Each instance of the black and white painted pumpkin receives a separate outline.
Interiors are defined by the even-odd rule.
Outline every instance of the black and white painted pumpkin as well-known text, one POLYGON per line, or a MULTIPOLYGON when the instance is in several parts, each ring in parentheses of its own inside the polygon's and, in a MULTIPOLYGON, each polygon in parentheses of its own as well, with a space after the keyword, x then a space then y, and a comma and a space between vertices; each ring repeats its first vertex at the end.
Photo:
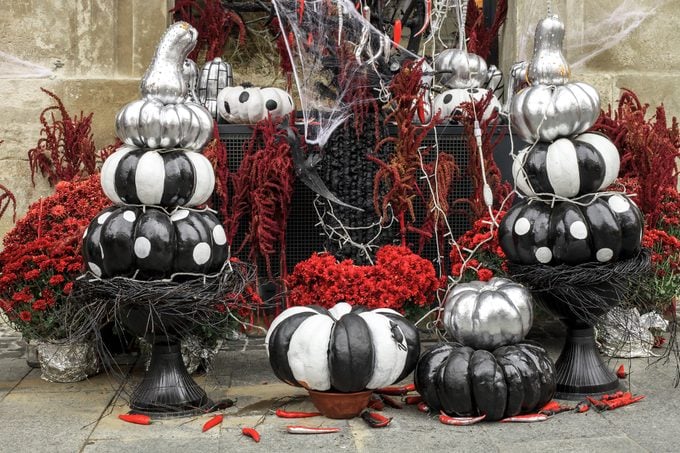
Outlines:
POLYGON ((193 150, 201 150, 212 137, 213 129, 213 120, 210 114, 203 106, 190 102, 165 105, 156 100, 136 100, 123 107, 118 113, 115 121, 116 135, 126 144, 142 148, 183 148, 193 150))
POLYGON ((506 213, 499 227, 499 242, 508 259, 516 263, 529 264, 577 264, 587 262, 610 262, 633 257, 639 253, 643 229, 643 217, 638 207, 629 198, 622 194, 612 194, 596 198, 586 197, 579 204, 568 201, 555 202, 553 207, 549 204, 538 201, 525 200, 516 204, 506 213))
POLYGON ((339 303, 329 310, 314 306, 292 307, 281 313, 273 322, 266 336, 265 344, 273 370, 279 379, 289 384, 319 391, 356 392, 390 385, 406 377, 415 367, 420 351, 419 334, 413 324, 395 311, 388 309, 367 310, 361 307, 353 307, 346 303, 339 303))
POLYGON ((123 146, 107 158, 101 169, 101 184, 104 192, 115 204, 133 204, 158 205, 166 207, 185 206, 196 206, 206 202, 212 193, 215 181, 213 168, 207 158, 198 153, 190 151, 170 151, 162 152, 141 149, 129 146, 123 146))
POLYGON ((264 119, 269 115, 275 118, 284 116, 292 112, 294 106, 292 98, 288 93, 281 89, 273 87, 266 88, 236 86, 223 88, 218 95, 217 105, 219 115, 229 123, 246 124, 254 124, 264 119))
POLYGON ((437 345, 425 353, 418 362, 414 375, 416 388, 429 408, 435 411, 442 411, 451 416, 475 416, 486 414, 485 420, 492 421, 515 415, 536 411, 552 399, 556 389, 554 366, 545 350, 536 344, 526 342, 501 347, 492 352, 485 350, 477 350, 455 343, 444 343, 437 345))
POLYGON ((150 207, 123 206, 106 209, 93 219, 84 235, 83 254, 87 269, 98 277, 133 276, 140 278, 155 278, 168 277, 176 273, 186 273, 209 274, 220 270, 227 258, 226 239, 225 231, 216 216, 209 211, 193 211, 179 208, 169 215, 164 210, 150 207))
POLYGON ((455 341, 476 349, 493 350, 501 346, 521 342, 532 327, 533 313, 532 297, 529 291, 521 285, 507 279, 494 278, 486 282, 480 281, 458 284, 449 291, 446 297, 443 319, 444 326, 455 341))
POLYGON ((544 193, 555 194, 559 196, 569 198, 605 190, 617 178, 620 165, 619 153, 616 147, 606 136, 596 133, 585 133, 572 138, 561 138, 551 143, 539 142, 520 151, 513 162, 513 174, 518 190, 523 194, 529 196, 544 193))
MULTIPOLYGON (((444 121, 457 114, 461 114, 461 104, 468 102, 477 102, 487 96, 490 90, 479 88, 471 88, 467 89, 455 88, 444 91, 434 98, 432 105, 432 110, 433 114, 440 113, 440 120, 444 121)), ((489 118, 493 111, 501 109, 501 104, 493 94, 483 116, 483 120, 489 118)))

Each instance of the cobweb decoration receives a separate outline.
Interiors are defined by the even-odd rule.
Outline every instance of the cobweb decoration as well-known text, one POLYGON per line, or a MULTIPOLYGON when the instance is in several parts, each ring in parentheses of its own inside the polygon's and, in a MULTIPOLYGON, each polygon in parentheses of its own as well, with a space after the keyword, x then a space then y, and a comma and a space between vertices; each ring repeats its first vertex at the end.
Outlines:
POLYGON ((386 88, 394 72, 399 70, 402 61, 409 59, 416 60, 420 57, 397 45, 390 38, 371 24, 369 7, 358 11, 355 4, 347 0, 317 0, 307 1, 272 0, 274 8, 292 65, 293 77, 298 90, 304 123, 304 135, 307 143, 323 147, 335 129, 365 105, 385 100, 387 96, 386 88))
POLYGON ((0 78, 6 79, 21 78, 50 78, 54 73, 49 69, 45 67, 19 58, 13 55, 0 51, 0 78))

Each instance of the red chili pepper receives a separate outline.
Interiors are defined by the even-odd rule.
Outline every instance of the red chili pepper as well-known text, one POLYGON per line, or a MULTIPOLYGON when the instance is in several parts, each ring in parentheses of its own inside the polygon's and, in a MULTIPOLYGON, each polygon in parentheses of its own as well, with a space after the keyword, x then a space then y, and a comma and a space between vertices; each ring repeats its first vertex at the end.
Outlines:
POLYGON ((313 37, 312 33, 308 33, 307 38, 307 46, 310 47, 313 43, 313 37))
POLYGON ((606 410, 606 406, 604 402, 589 396, 586 396, 586 400, 590 403, 590 405, 599 410, 606 410))
POLYGON ((410 405, 418 404, 422 402, 422 397, 419 395, 415 396, 407 396, 404 400, 405 404, 410 405))
POLYGON ((619 379, 623 379, 627 377, 627 372, 626 374, 625 368, 623 364, 622 364, 617 368, 616 373, 616 374, 619 379))
POLYGON ((293 434, 323 434, 336 433, 341 431, 341 428, 333 427, 318 427, 296 426, 290 425, 286 427, 287 432, 293 434))
POLYGON ((381 397, 385 404, 393 408, 398 409, 402 409, 403 405, 399 402, 392 398, 386 395, 381 395, 381 397))
POLYGON ((210 419, 203 425, 202 432, 205 432, 218 425, 222 423, 223 419, 223 414, 219 414, 214 416, 210 419))
POLYGON ((424 33, 428 26, 430 22, 431 12, 431 0, 426 0, 426 6, 425 21, 421 29, 416 33, 413 35, 416 37, 424 33))
POLYGON ((442 411, 439 416, 439 421, 443 424, 455 426, 467 426, 475 424, 485 419, 486 414, 476 417, 455 417, 449 416, 442 411))
POLYGON ((558 414, 563 412, 570 411, 574 410, 574 408, 569 406, 563 405, 553 400, 548 403, 542 408, 537 413, 544 414, 550 416, 558 414))
POLYGON ((320 412, 298 412, 288 411, 278 408, 275 413, 277 417, 284 418, 305 418, 314 417, 322 415, 320 412))
POLYGON ((402 23, 400 19, 397 19, 394 24, 393 29, 393 47, 396 48, 399 44, 401 40, 402 36, 402 23))
POLYGON ((578 403, 574 410, 575 412, 579 413, 583 413, 587 412, 590 408, 590 406, 587 402, 583 401, 579 403, 578 403))
POLYGON ((603 395, 600 399, 600 401, 606 401, 615 399, 623 397, 627 394, 630 395, 630 393, 621 391, 618 391, 612 394, 607 394, 603 395))
POLYGON ((385 427, 389 425, 392 419, 377 413, 371 412, 365 410, 361 413, 361 417, 371 428, 378 428, 385 427))
POLYGON ((430 410, 428 405, 423 401, 423 402, 418 403, 417 408, 420 412, 427 413, 429 413, 430 410))
POLYGON ((298 9, 299 17, 299 22, 302 22, 305 8, 305 0, 299 0, 299 5, 298 9))
POLYGON ((256 429, 248 427, 244 427, 243 429, 242 427, 242 434, 246 436, 251 437, 255 442, 259 442, 260 440, 260 435, 256 429))
POLYGON ((606 408, 608 410, 612 410, 621 407, 629 405, 639 401, 645 398, 645 395, 640 395, 633 398, 631 394, 627 393, 623 397, 611 400, 605 402, 606 408))
POLYGON ((379 395, 375 394, 372 394, 370 401, 369 399, 368 407, 375 410, 382 411, 384 408, 384 403, 382 399, 379 395))
POLYGON ((514 416, 505 418, 500 420, 500 422, 505 423, 511 422, 520 423, 524 423, 539 422, 544 421, 550 418, 548 415, 540 413, 536 413, 534 414, 527 414, 514 416))
POLYGON ((126 422, 135 424, 146 425, 151 425, 151 419, 149 416, 141 414, 119 414, 118 418, 126 422))
POLYGON ((396 386, 380 388, 375 390, 375 393, 383 395, 402 396, 412 391, 415 391, 415 384, 409 384, 404 386, 396 386))

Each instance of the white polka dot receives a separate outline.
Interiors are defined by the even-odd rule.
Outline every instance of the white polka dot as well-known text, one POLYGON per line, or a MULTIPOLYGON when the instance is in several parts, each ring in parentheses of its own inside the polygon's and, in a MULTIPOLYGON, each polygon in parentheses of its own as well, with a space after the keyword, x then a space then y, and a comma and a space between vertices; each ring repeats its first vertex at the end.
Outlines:
POLYGON ((210 258, 211 254, 211 250, 209 244, 203 242, 198 244, 194 247, 193 254, 193 258, 196 264, 201 265, 206 263, 210 258))
POLYGON ((92 262, 88 262, 88 266, 92 273, 96 275, 98 277, 100 277, 102 273, 101 268, 96 264, 92 262))
POLYGON ((547 247, 541 247, 536 250, 535 255, 537 260, 541 263, 545 264, 549 263, 552 259, 552 254, 551 250, 547 247))
POLYGON ((86 228, 84 232, 82 238, 83 236, 83 239, 86 237, 88 232, 88 228, 86 228))
POLYGON ((571 236, 577 239, 585 239, 588 235, 587 228, 583 221, 575 221, 570 225, 569 229, 571 236))
POLYGON ((220 225, 216 225, 213 229, 212 233, 214 241, 217 245, 224 245, 227 241, 225 232, 224 228, 220 225))
POLYGON ((181 220, 189 216, 189 211, 185 209, 178 209, 178 210, 174 212, 171 216, 171 221, 175 222, 181 220))
POLYGON ((136 215, 134 211, 131 211, 129 210, 124 212, 123 217, 126 221, 130 222, 134 222, 136 219, 136 215))
POLYGON ((625 212, 630 209, 630 204, 627 199, 619 195, 614 195, 609 198, 608 202, 610 207, 613 211, 617 213, 621 213, 625 212))
POLYGON ((596 253, 596 257, 599 262, 607 262, 611 260, 613 256, 613 252, 611 249, 607 248, 601 248, 603 249, 599 249, 596 253))
POLYGON ((101 258, 102 262, 103 262, 105 258, 104 254, 104 250, 102 245, 100 242, 99 246, 101 258))
POLYGON ((135 240, 134 247, 134 251, 136 256, 141 259, 148 257, 150 253, 151 244, 148 238, 143 237, 139 237, 135 240))
POLYGON ((516 221, 516 222, 514 226, 515 233, 519 235, 524 235, 529 232, 531 226, 530 221, 526 218, 521 218, 516 221))
POLYGON ((97 220, 98 224, 102 225, 111 214, 111 212, 106 212, 102 214, 97 218, 97 220))

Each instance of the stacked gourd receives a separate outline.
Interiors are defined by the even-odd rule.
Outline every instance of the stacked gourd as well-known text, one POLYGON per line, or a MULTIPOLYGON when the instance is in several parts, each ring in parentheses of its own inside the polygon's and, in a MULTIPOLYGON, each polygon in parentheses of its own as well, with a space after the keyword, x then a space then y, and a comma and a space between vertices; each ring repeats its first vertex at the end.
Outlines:
POLYGON ((209 274, 220 270, 227 257, 225 232, 216 216, 208 210, 189 209, 205 203, 213 192, 215 177, 211 164, 200 152, 210 139, 213 128, 213 119, 205 108, 187 99, 189 88, 182 72, 195 74, 190 65, 185 66, 185 59, 196 43, 197 31, 187 23, 179 22, 172 25, 164 34, 141 84, 142 98, 123 107, 116 117, 116 133, 125 144, 105 160, 101 173, 101 182, 104 192, 116 205, 101 212, 93 220, 84 234, 83 254, 88 270, 96 276, 104 278, 122 276, 144 279, 169 277, 176 273, 209 274))
POLYGON ((586 132, 596 121, 601 110, 598 92, 589 84, 569 82, 570 71, 561 49, 564 35, 564 26, 557 16, 548 16, 537 25, 533 58, 527 69, 528 86, 515 95, 511 108, 511 119, 514 130, 522 139, 532 144, 518 153, 513 166, 513 174, 518 191, 528 198, 515 204, 506 214, 499 228, 500 245, 510 260, 519 264, 575 265, 590 261, 605 263, 633 257, 640 251, 643 223, 641 212, 630 198, 620 193, 596 193, 607 188, 618 176, 620 161, 617 147, 606 137, 597 133, 586 132))
POLYGON ((476 281, 455 286, 449 292, 446 299, 443 322, 454 342, 437 344, 419 359, 414 375, 415 385, 429 409, 453 416, 485 416, 485 420, 492 421, 538 410, 552 398, 556 388, 554 366, 546 351, 538 345, 523 340, 531 327, 533 318, 532 296, 524 287, 507 279, 494 278, 487 282, 476 281))

